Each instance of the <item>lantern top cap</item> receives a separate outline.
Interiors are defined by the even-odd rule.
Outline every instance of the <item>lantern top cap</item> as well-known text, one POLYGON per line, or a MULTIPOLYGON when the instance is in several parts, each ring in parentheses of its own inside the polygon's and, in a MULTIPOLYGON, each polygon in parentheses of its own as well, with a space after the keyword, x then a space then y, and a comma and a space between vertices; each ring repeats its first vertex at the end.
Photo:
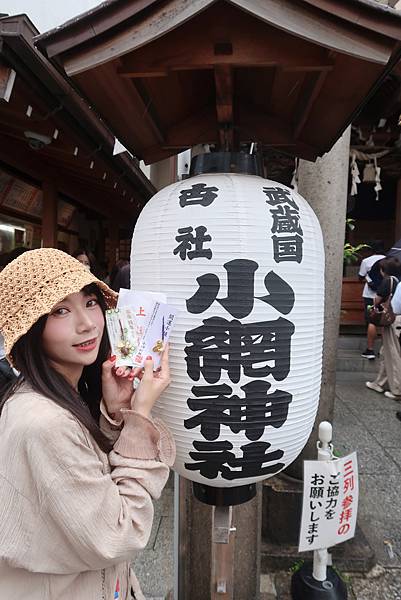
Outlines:
POLYGON ((262 161, 259 156, 255 154, 249 154, 242 152, 212 152, 197 155, 192 159, 190 169, 190 176, 192 176, 209 173, 234 173, 261 176, 264 177, 262 161))

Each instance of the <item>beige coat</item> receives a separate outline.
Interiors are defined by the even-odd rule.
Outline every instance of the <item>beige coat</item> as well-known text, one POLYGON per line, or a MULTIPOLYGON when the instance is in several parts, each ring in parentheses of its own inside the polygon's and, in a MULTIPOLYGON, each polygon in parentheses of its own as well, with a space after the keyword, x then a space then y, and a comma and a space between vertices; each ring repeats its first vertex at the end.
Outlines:
POLYGON ((158 420, 151 421, 132 411, 123 411, 124 421, 120 426, 101 415, 101 428, 116 443, 108 456, 102 452, 88 432, 71 414, 48 399, 33 392, 26 384, 6 402, 0 420, 0 600, 114 600, 118 580, 120 588, 119 600, 128 600, 132 585, 137 599, 143 598, 134 576, 129 569, 129 561, 146 546, 151 530, 153 515, 153 499, 159 497, 168 477, 169 467, 174 461, 174 443, 166 427, 158 420))

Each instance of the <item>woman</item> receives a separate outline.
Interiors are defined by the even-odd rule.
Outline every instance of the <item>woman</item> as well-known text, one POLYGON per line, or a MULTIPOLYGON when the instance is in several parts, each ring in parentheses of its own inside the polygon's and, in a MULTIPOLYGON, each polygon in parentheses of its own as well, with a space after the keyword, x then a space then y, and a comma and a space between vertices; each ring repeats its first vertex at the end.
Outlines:
POLYGON ((1 597, 19 600, 98 600, 144 598, 128 565, 135 552, 145 547, 150 534, 153 515, 152 498, 158 498, 168 478, 169 467, 174 459, 174 444, 168 431, 161 421, 151 418, 152 407, 169 382, 168 357, 164 354, 160 371, 154 374, 152 360, 148 358, 137 391, 133 394, 132 379, 141 373, 114 367, 115 357, 107 358, 108 347, 104 324, 104 309, 115 305, 117 295, 73 258, 56 249, 40 249, 27 252, 7 266, 0 274, 0 329, 4 335, 6 354, 21 374, 2 399, 0 421, 0 581, 1 597))
POLYGON ((86 250, 79 248, 71 255, 75 258, 82 264, 84 265, 87 270, 91 271, 92 269, 91 261, 89 257, 89 253, 86 250))
MULTIPOLYGON (((379 393, 384 393, 385 396, 396 400, 401 400, 401 360, 400 333, 401 317, 397 316, 393 324, 382 328, 382 346, 380 350, 380 363, 379 372, 375 380, 366 382, 367 387, 379 393)), ((399 282, 401 267, 400 261, 396 258, 385 258, 380 263, 380 268, 383 280, 377 291, 373 302, 375 306, 378 306, 389 298, 393 296, 399 282)))

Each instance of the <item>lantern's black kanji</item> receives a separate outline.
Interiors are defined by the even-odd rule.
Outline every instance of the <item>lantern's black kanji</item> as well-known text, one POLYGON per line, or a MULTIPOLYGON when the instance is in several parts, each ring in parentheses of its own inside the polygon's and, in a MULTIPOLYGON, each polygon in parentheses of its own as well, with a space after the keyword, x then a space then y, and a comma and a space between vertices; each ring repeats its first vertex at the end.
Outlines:
POLYGON ((290 359, 291 337, 294 331, 293 323, 281 317, 276 320, 243 324, 237 320, 229 321, 220 317, 213 317, 203 320, 203 325, 186 332, 185 339, 188 344, 185 349, 188 375, 193 381, 198 381, 201 374, 208 383, 217 383, 221 377, 221 371, 225 370, 232 382, 236 383, 240 380, 242 368, 244 375, 249 377, 264 378, 271 374, 277 381, 281 381, 287 377, 290 367, 290 359))
POLYGON ((267 197, 266 203, 272 206, 287 204, 297 211, 299 211, 299 207, 294 200, 291 194, 291 191, 283 188, 277 187, 264 187, 263 191, 267 197))
POLYGON ((179 254, 181 260, 199 258, 206 258, 210 260, 212 257, 212 250, 203 248, 204 243, 212 241, 212 237, 209 235, 205 235, 207 230, 206 226, 199 226, 195 228, 195 236, 193 233, 194 229, 191 227, 187 227, 178 229, 178 234, 175 238, 179 244, 173 251, 174 256, 175 255, 179 254))
POLYGON ((193 445, 197 452, 189 452, 190 458, 196 462, 190 463, 185 463, 186 469, 190 471, 199 471, 201 475, 208 479, 214 479, 220 474, 223 479, 232 480, 269 475, 273 475, 279 471, 286 465, 276 462, 267 466, 262 466, 266 463, 272 463, 282 458, 284 452, 280 450, 269 452, 266 451, 271 447, 271 443, 261 442, 254 442, 241 446, 243 456, 238 458, 231 452, 233 445, 227 440, 212 442, 194 441, 193 445))
MULTIPOLYGON (((255 273, 259 265, 255 261, 244 259, 236 259, 223 264, 227 274, 227 297, 222 299, 217 298, 220 288, 220 281, 217 275, 210 273, 197 277, 199 288, 193 296, 186 301, 187 311, 193 314, 200 314, 206 310, 216 301, 234 317, 239 319, 249 316, 253 309, 255 297, 254 292, 254 285, 255 273)), ((295 299, 293 290, 289 284, 271 270, 264 278, 264 286, 269 294, 256 298, 270 305, 282 314, 287 314, 292 310, 295 299)))
POLYGON ((200 205, 206 207, 210 205, 217 197, 218 188, 214 186, 207 187, 206 183, 198 183, 192 185, 190 189, 185 189, 180 192, 179 197, 180 206, 184 208, 185 207, 193 205, 200 205))
POLYGON ((296 234, 292 236, 280 237, 272 235, 274 259, 277 263, 281 262, 290 261, 301 263, 303 254, 302 250, 303 244, 303 239, 300 235, 296 234))
POLYGON ((300 226, 299 221, 300 217, 298 211, 288 206, 279 205, 276 208, 269 210, 273 217, 272 233, 296 233, 303 236, 303 232, 300 226))
POLYGON ((270 394, 266 394, 272 385, 268 382, 259 380, 250 382, 241 387, 245 395, 241 397, 232 394, 232 388, 227 384, 204 386, 192 386, 192 393, 196 398, 189 398, 187 402, 189 408, 199 414, 184 421, 185 428, 190 429, 200 426, 202 436, 208 440, 216 440, 220 434, 220 425, 227 425, 233 433, 245 432, 246 437, 250 440, 258 440, 263 434, 267 425, 278 429, 286 422, 288 414, 288 407, 292 399, 291 395, 285 391, 277 390, 270 394))

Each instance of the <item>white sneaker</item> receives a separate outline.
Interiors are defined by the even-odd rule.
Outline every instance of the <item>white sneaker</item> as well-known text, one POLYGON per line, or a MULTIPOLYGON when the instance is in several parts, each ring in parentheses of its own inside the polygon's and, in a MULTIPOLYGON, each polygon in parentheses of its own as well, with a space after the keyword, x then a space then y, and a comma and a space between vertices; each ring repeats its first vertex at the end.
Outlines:
POLYGON ((394 395, 393 393, 389 391, 385 391, 384 394, 386 397, 394 400, 401 401, 401 396, 394 395))
POLYGON ((374 382, 366 381, 368 382, 365 382, 366 387, 379 393, 383 393, 384 391, 384 389, 379 385, 374 382))

